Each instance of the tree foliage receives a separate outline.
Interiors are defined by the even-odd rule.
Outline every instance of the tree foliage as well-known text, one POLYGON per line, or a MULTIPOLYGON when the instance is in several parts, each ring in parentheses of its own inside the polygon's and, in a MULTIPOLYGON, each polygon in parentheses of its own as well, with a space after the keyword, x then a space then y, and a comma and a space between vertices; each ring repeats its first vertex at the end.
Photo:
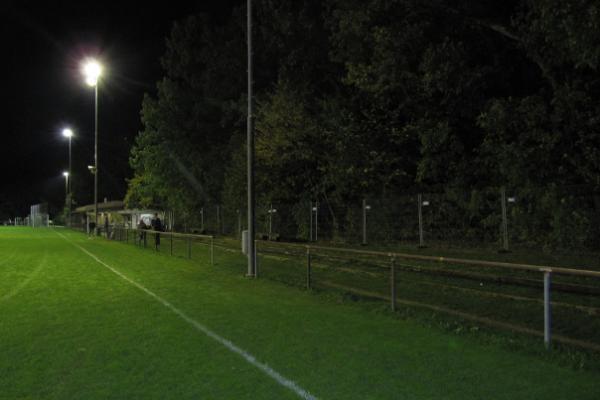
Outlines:
MULTIPOLYGON (((449 194, 505 185, 532 194, 535 188, 582 184, 600 186, 600 79, 598 73, 600 58, 600 7, 595 0, 446 1, 442 0, 266 0, 256 4, 255 29, 256 154, 258 195, 261 202, 298 203, 314 199, 326 204, 333 220, 342 221, 344 205, 366 196, 379 197, 427 188, 443 188, 449 194)), ((244 8, 236 8, 227 22, 217 25, 205 15, 192 16, 174 25, 163 60, 165 76, 158 84, 156 97, 146 96, 141 110, 144 126, 130 155, 135 175, 131 180, 127 200, 132 205, 168 207, 194 216, 204 204, 219 203, 240 208, 245 200, 245 169, 246 75, 244 8)), ((559 190, 549 192, 546 210, 538 216, 546 219, 562 198, 559 190)))

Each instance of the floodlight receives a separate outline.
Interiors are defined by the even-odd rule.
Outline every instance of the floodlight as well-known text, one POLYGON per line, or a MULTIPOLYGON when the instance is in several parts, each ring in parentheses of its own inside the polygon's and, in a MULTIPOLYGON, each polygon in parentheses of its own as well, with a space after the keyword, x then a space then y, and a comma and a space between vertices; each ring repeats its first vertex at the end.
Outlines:
POLYGON ((84 64, 82 68, 82 72, 85 78, 85 82, 90 86, 96 86, 99 78, 102 72, 102 67, 97 61, 93 59, 88 59, 84 64))

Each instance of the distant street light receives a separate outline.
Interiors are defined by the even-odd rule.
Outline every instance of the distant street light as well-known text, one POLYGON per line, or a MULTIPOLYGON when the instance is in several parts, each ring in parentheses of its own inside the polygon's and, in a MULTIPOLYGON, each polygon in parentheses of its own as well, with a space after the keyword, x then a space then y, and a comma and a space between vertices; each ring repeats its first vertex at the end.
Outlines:
POLYGON ((95 133, 94 156, 94 203, 95 225, 94 229, 96 236, 98 231, 98 82, 102 72, 102 67, 96 60, 90 59, 83 64, 82 72, 85 78, 85 82, 90 86, 94 87, 95 107, 95 118, 94 129, 95 133))
POLYGON ((69 128, 65 128, 62 132, 64 137, 68 138, 69 146, 69 166, 68 173, 71 179, 67 179, 68 181, 67 193, 68 205, 68 226, 71 226, 72 199, 72 148, 71 143, 73 135, 73 131, 69 128))

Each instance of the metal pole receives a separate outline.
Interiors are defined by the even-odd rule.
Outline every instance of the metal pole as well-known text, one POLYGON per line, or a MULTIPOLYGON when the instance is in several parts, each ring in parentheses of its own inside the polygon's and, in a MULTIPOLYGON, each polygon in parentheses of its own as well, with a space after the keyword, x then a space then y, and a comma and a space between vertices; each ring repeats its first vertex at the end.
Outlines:
POLYGON ((367 243, 367 230, 366 226, 367 222, 367 217, 366 213, 367 213, 366 205, 367 207, 366 200, 367 199, 363 199, 362 206, 363 217, 362 220, 362 245, 366 245, 367 243))
POLYGON ((94 156, 94 160, 95 164, 94 169, 94 205, 95 225, 94 232, 97 237, 98 233, 98 176, 99 172, 98 167, 98 87, 99 83, 97 82, 95 86, 95 135, 94 156))
MULTIPOLYGON (((248 208, 248 232, 250 243, 253 243, 255 239, 255 204, 254 181, 254 145, 253 122, 253 92, 252 37, 252 0, 247 0, 247 78, 248 100, 247 125, 247 162, 248 208)), ((247 276, 256 276, 256 267, 255 246, 250 245, 248 253, 248 265, 247 276)))
POLYGON ((419 233, 419 247, 424 247, 423 229, 422 212, 422 194, 418 194, 418 213, 419 233))
POLYGON ((307 246, 307 269, 306 282, 307 290, 310 290, 311 288, 311 259, 310 248, 311 247, 307 246))
POLYGON ((395 258, 391 258, 390 279, 390 285, 391 305, 391 309, 393 313, 396 309, 396 284, 395 263, 395 258))
POLYGON ((544 340, 546 349, 550 348, 551 340, 551 283, 551 270, 544 270, 544 340))
POLYGON ((503 237, 503 249, 504 251, 508 251, 508 233, 507 220, 506 197, 506 192, 505 187, 501 187, 501 205, 502 215, 503 237))
POLYGON ((72 223, 72 188, 72 158, 71 143, 72 135, 68 136, 69 142, 69 178, 68 183, 69 181, 68 188, 68 206, 69 210, 68 217, 68 226, 71 227, 72 223))

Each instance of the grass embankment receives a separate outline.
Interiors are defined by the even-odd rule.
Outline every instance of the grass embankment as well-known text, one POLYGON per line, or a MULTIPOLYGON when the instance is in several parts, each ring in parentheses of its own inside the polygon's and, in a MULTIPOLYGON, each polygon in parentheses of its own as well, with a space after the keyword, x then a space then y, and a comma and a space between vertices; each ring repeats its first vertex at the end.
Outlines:
MULTIPOLYGON (((250 280, 243 277, 245 261, 237 252, 219 251, 215 266, 210 266, 209 258, 198 249, 196 259, 186 260, 61 230, 71 241, 165 300, 174 307, 250 353, 318 398, 363 399, 512 399, 517 398, 572 399, 597 399, 600 394, 597 384, 600 374, 593 371, 575 371, 538 357, 508 352, 501 346, 480 344, 468 339, 424 327, 419 324, 345 304, 340 304, 266 280, 250 280)), ((135 287, 51 230, 0 228, 0 398, 65 399, 124 398, 296 398, 294 393, 192 326, 159 301, 135 287)))

